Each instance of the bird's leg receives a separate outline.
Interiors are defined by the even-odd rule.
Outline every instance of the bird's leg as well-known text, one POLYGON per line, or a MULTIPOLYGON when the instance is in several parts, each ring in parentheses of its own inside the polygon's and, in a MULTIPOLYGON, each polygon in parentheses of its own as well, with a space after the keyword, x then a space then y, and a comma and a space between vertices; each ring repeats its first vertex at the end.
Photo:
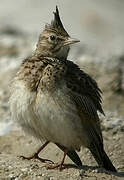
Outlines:
MULTIPOLYGON (((72 150, 68 150, 67 155, 77 166, 81 167, 82 165, 82 163, 78 155, 74 149, 70 149, 72 150)), ((67 148, 57 143, 54 143, 64 152, 66 148, 67 150, 67 148)))
POLYGON ((47 162, 51 162, 52 163, 54 162, 48 159, 43 159, 39 157, 39 154, 41 151, 42 150, 48 145, 49 141, 47 141, 36 151, 38 152, 36 152, 32 155, 28 157, 22 156, 20 156, 21 158, 29 160, 33 159, 37 159, 44 163, 47 162))
POLYGON ((68 152, 68 151, 69 150, 65 149, 63 158, 61 162, 62 163, 59 163, 55 165, 51 165, 46 168, 49 169, 55 169, 59 168, 60 171, 64 169, 65 167, 66 169, 66 165, 64 163, 65 158, 68 152))

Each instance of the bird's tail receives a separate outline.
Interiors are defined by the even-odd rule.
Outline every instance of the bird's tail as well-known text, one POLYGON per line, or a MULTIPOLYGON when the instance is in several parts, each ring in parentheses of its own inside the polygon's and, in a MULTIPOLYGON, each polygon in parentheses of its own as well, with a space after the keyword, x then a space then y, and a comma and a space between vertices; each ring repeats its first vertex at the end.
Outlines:
POLYGON ((93 145, 89 147, 91 148, 89 148, 91 152, 98 164, 100 166, 106 169, 107 170, 114 172, 117 172, 116 168, 114 167, 111 161, 107 155, 103 148, 98 148, 92 144, 93 145))
MULTIPOLYGON (((81 167, 82 165, 82 163, 78 155, 75 150, 68 150, 67 154, 68 156, 77 166, 81 167)), ((55 144, 63 151, 67 150, 66 149, 65 147, 57 143, 55 144)))

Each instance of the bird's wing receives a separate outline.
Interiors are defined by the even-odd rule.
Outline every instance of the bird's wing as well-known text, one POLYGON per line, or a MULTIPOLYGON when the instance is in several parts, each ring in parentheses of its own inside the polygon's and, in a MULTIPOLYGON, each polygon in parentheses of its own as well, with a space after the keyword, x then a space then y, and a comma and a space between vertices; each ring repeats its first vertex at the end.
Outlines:
POLYGON ((102 112, 100 113, 104 114, 101 104, 101 93, 102 93, 100 89, 99 89, 97 84, 95 80, 94 80, 87 74, 81 70, 79 68, 77 65, 70 61, 67 61, 68 70, 67 71, 66 81, 67 87, 68 87, 70 91, 70 96, 71 94, 74 100, 77 105, 80 105, 84 112, 85 111, 88 115, 93 117, 94 116, 97 114, 97 111, 102 112))
POLYGON ((101 104, 101 90, 99 89, 97 84, 95 80, 92 79, 89 75, 85 73, 81 70, 79 68, 77 65, 70 61, 67 61, 67 65, 66 84, 68 89, 69 95, 71 98, 75 103, 83 123, 85 123, 85 127, 90 131, 92 137, 93 133, 96 137, 97 136, 97 134, 102 141, 102 135, 100 127, 99 117, 98 116, 97 111, 100 111, 103 115, 104 113, 101 104))

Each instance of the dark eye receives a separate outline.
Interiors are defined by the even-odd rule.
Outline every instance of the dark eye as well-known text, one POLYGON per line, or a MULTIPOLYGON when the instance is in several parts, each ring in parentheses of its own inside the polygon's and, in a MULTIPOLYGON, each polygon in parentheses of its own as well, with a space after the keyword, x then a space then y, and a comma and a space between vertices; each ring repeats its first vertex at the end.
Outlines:
POLYGON ((51 41, 55 40, 55 36, 53 35, 51 35, 50 38, 50 40, 53 40, 51 41))

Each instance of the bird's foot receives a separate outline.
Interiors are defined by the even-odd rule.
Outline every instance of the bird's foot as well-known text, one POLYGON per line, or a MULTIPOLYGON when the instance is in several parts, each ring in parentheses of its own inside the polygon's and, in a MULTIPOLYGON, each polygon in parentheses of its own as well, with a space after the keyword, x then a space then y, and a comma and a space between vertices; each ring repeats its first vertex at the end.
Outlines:
POLYGON ((52 169, 50 170, 55 169, 59 169, 61 171, 66 168, 67 168, 67 165, 65 164, 64 163, 65 158, 68 151, 69 150, 65 149, 63 158, 61 162, 61 163, 56 164, 47 166, 47 169, 52 169))
POLYGON ((59 164, 50 165, 46 167, 46 168, 50 170, 55 169, 59 169, 61 171, 66 168, 67 168, 67 165, 66 164, 58 163, 59 164))
POLYGON ((49 162, 53 164, 54 164, 54 162, 48 159, 44 159, 39 157, 37 153, 34 153, 34 154, 28 157, 23 156, 19 156, 20 158, 29 160, 33 159, 37 159, 43 163, 49 162))

